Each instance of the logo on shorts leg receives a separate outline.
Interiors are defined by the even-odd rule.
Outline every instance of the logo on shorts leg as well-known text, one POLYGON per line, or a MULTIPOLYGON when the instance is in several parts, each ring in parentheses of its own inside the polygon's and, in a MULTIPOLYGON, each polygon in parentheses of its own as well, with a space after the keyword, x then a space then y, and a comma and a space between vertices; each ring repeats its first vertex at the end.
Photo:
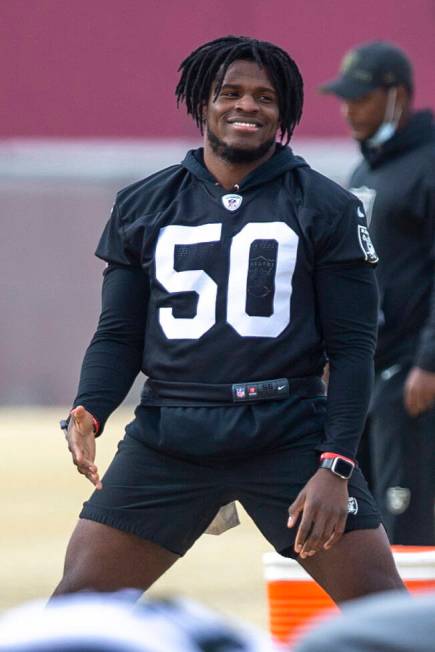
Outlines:
POLYGON ((358 512, 358 504, 357 499, 353 497, 349 497, 348 500, 348 514, 356 515, 358 512))
POLYGON ((389 512, 396 515, 404 513, 409 506, 411 497, 411 492, 408 488, 397 486, 393 487, 388 487, 386 494, 386 498, 387 508, 389 512))

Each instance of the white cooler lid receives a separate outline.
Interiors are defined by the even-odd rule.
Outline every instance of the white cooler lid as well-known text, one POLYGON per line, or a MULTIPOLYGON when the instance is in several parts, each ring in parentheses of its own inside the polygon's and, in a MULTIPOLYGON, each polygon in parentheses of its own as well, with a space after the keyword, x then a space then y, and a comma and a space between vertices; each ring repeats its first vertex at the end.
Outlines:
MULTIPOLYGON (((425 550, 417 552, 397 551, 393 551, 393 555, 400 574, 403 580, 431 580, 435 581, 435 548, 432 550, 425 550)), ((313 580, 310 576, 299 564, 296 560, 284 557, 275 552, 271 551, 263 554, 263 561, 264 577, 267 582, 274 581, 284 581, 313 580)))

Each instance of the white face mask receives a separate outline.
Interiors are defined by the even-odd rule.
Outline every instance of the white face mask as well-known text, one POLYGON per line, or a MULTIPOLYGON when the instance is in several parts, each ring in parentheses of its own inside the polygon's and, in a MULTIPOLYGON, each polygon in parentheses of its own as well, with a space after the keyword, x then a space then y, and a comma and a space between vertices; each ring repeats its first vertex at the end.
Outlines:
POLYGON ((386 142, 395 134, 402 112, 402 107, 396 105, 397 99, 397 87, 391 87, 388 92, 387 102, 383 121, 373 136, 367 141, 370 146, 380 146, 386 142))

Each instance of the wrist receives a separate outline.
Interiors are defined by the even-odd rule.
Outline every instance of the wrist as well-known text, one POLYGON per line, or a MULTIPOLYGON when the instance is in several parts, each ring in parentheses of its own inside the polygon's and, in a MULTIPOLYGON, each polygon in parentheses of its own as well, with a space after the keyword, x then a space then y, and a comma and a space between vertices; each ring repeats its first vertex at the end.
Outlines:
POLYGON ((326 452, 321 454, 320 459, 320 467, 328 470, 338 477, 344 480, 349 480, 357 464, 355 461, 345 456, 336 453, 326 452))
POLYGON ((99 420, 90 413, 92 418, 92 422, 93 430, 95 435, 98 435, 101 426, 99 420))
POLYGON ((320 456, 320 461, 322 461, 325 459, 333 459, 337 457, 342 459, 351 463, 355 466, 357 466, 357 461, 349 457, 343 455, 339 453, 331 452, 322 452, 320 456))
MULTIPOLYGON (((68 429, 71 418, 73 415, 74 408, 72 408, 69 413, 66 419, 60 420, 60 427, 63 431, 67 431, 68 429)), ((101 425, 98 419, 91 413, 87 411, 91 417, 92 421, 92 426, 95 436, 97 436, 101 428, 101 425)))

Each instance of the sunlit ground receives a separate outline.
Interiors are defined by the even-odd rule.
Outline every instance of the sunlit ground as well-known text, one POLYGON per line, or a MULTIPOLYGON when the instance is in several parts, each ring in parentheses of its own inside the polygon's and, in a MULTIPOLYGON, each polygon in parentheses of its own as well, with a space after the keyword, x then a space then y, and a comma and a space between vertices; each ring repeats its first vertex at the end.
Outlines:
MULTIPOLYGON (((60 578, 65 548, 82 503, 87 498, 91 487, 72 465, 58 422, 66 413, 66 409, 21 408, 0 410, 0 486, 1 508, 0 545, 0 609, 4 609, 32 598, 48 596, 60 578)), ((187 556, 178 562, 150 591, 150 595, 187 596, 223 613, 267 629, 267 602, 262 566, 262 553, 271 549, 247 516, 239 508, 242 524, 220 536, 204 535, 187 556)), ((98 440, 97 461, 101 469, 106 467, 123 432, 123 426, 131 418, 131 411, 123 407, 111 418, 102 438, 98 440)))

